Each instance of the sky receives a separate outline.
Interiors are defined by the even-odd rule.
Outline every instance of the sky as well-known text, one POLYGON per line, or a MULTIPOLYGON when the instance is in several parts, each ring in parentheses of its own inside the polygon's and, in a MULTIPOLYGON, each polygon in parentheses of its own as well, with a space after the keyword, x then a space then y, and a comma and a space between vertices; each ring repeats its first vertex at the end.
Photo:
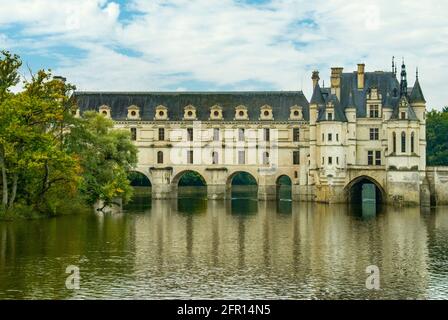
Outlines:
POLYGON ((415 82, 415 69, 419 69, 419 78, 429 109, 439 109, 448 104, 448 93, 444 86, 448 77, 448 1, 384 0, 184 0, 0 0, 0 49, 6 49, 20 55, 25 65, 22 71, 23 77, 29 77, 28 67, 35 72, 40 69, 51 69, 54 74, 64 76, 81 91, 204 91, 303 90, 309 100, 312 92, 311 72, 319 69, 321 80, 329 84, 330 67, 343 67, 345 72, 355 71, 357 63, 366 63, 366 71, 391 70, 391 60, 394 55, 400 64, 403 56, 407 66, 409 85, 415 82))

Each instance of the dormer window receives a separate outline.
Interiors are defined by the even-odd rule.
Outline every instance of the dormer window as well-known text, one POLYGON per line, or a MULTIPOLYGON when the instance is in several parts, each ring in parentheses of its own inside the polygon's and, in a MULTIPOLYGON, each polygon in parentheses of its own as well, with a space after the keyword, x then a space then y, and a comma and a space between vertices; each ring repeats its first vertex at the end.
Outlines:
POLYGON ((265 105, 261 107, 260 114, 260 120, 273 120, 272 107, 268 105, 265 105))
POLYGON ((108 118, 112 117, 111 116, 111 112, 110 107, 106 105, 103 105, 99 107, 99 113, 104 116, 108 118))
POLYGON ((302 107, 297 105, 295 105, 290 108, 290 120, 302 120, 303 118, 302 107))
POLYGON ((401 119, 404 120, 406 119, 406 112, 405 111, 401 111, 401 119))
POLYGON ((240 105, 235 108, 235 120, 247 120, 248 118, 247 108, 243 105, 240 105))
POLYGON ((128 110, 127 119, 133 120, 137 120, 140 119, 139 110, 138 106, 132 105, 128 107, 128 110))
POLYGON ((222 109, 219 105, 215 105, 211 107, 210 112, 210 120, 222 120, 223 116, 222 113, 222 109))
POLYGON ((196 114, 196 109, 193 105, 189 105, 184 108, 184 119, 187 120, 195 120, 197 119, 196 114))
POLYGON ((375 104, 376 105, 369 105, 369 117, 372 118, 379 118, 380 113, 379 110, 379 105, 375 104))
POLYGON ((155 120, 168 120, 168 111, 167 107, 163 106, 164 105, 160 105, 156 107, 155 114, 155 120))
POLYGON ((333 121, 333 113, 332 112, 328 112, 327 115, 327 120, 329 121, 333 121))

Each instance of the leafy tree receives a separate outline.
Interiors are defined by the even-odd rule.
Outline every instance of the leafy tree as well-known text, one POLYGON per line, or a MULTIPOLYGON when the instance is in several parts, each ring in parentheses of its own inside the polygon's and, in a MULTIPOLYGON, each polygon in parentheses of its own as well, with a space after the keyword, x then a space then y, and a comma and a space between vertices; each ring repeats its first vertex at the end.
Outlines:
POLYGON ((443 108, 442 112, 434 110, 428 113, 427 122, 426 121, 427 128, 426 132, 427 138, 427 161, 428 165, 436 166, 437 165, 448 165, 448 106, 443 108))

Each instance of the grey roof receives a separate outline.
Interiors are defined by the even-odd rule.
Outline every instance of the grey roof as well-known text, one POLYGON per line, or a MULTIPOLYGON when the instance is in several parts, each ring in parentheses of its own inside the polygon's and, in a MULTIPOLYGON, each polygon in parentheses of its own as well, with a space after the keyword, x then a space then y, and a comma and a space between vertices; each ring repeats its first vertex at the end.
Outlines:
POLYGON ((328 96, 326 100, 324 105, 319 108, 319 111, 317 120, 318 122, 323 121, 327 121, 326 112, 328 102, 329 103, 333 103, 334 107, 334 114, 332 122, 333 121, 338 121, 347 122, 347 117, 346 119, 345 113, 336 95, 333 94, 328 96))
MULTIPOLYGON (((418 120, 418 119, 413 109, 409 103, 408 98, 404 96, 403 95, 400 99, 400 101, 403 100, 405 101, 407 106, 407 110, 408 118, 404 120, 418 120)), ((399 111, 399 105, 398 103, 396 107, 395 107, 391 116, 391 119, 396 120, 400 120, 399 111)))
POLYGON ((325 102, 325 100, 323 96, 322 91, 318 83, 315 85, 310 103, 310 104, 323 105, 325 102))
POLYGON ((417 78, 413 88, 409 99, 411 103, 417 102, 416 103, 420 102, 425 103, 426 103, 422 90, 420 86, 418 78, 417 78))
POLYGON ((242 105, 246 106, 248 111, 249 120, 254 121, 258 121, 260 114, 260 108, 264 105, 269 105, 272 107, 273 115, 275 121, 285 121, 289 119, 291 106, 298 105, 303 107, 303 115, 305 120, 309 121, 309 104, 302 91, 231 92, 86 92, 78 91, 73 94, 81 113, 88 110, 94 110, 98 111, 101 105, 108 105, 111 109, 111 115, 114 120, 125 120, 127 117, 127 108, 131 105, 137 105, 140 109, 140 116, 142 120, 153 120, 155 115, 155 108, 159 105, 165 105, 168 109, 168 116, 170 120, 175 121, 182 120, 184 113, 184 107, 191 104, 195 106, 198 120, 207 121, 210 115, 210 108, 216 104, 222 107, 224 120, 233 121, 235 114, 235 107, 242 105))

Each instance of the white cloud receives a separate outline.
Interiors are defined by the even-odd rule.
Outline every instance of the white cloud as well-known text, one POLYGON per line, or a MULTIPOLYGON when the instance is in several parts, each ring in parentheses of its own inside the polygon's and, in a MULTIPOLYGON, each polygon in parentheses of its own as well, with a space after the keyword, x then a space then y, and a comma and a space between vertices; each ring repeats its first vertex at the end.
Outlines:
POLYGON ((310 77, 312 69, 320 68, 322 78, 328 79, 330 66, 340 65, 349 71, 354 71, 357 62, 366 62, 368 71, 390 69, 391 56, 406 56, 410 84, 414 81, 413 70, 419 65, 422 86, 430 106, 439 108, 448 103, 443 87, 448 62, 445 58, 448 52, 448 24, 444 15, 448 10, 448 3, 434 0, 414 1, 359 0, 355 2, 319 0, 315 1, 297 0, 276 0, 260 5, 247 5, 231 0, 138 0, 130 1, 126 8, 112 1, 100 0, 26 0, 0 1, 0 45, 12 48, 26 48, 26 53, 45 52, 54 56, 55 46, 73 46, 87 53, 78 57, 55 55, 57 62, 56 72, 63 73, 82 90, 195 90, 197 82, 211 85, 200 90, 223 88, 247 90, 252 89, 296 90, 302 87, 310 98, 311 84, 310 77), (10 26, 18 23, 22 28, 19 36, 12 37, 7 31, 1 36, 2 26, 10 26), (139 14, 127 16, 129 10, 139 14))

